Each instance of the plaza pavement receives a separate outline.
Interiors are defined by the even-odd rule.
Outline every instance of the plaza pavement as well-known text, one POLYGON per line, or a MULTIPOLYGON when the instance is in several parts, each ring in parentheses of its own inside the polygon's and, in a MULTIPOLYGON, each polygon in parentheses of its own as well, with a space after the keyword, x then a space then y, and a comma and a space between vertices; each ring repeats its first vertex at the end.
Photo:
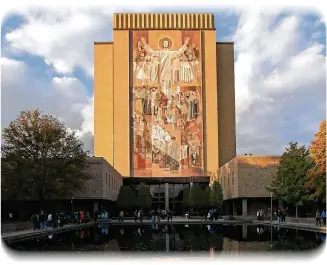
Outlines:
POLYGON ((302 230, 306 230, 315 232, 319 232, 326 233, 326 227, 324 226, 318 226, 310 224, 304 223, 287 222, 283 223, 279 223, 276 221, 269 221, 267 220, 263 221, 259 221, 256 220, 252 221, 252 224, 256 224, 256 225, 260 224, 267 225, 279 226, 280 227, 297 229, 302 230))

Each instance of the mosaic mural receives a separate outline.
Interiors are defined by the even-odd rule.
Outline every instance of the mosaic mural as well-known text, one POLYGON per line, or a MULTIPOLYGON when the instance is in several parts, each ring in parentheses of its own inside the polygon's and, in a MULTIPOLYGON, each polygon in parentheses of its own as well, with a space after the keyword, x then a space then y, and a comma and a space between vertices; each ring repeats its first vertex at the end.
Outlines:
POLYGON ((203 124, 202 91, 201 46, 201 31, 155 30, 138 30, 132 32, 132 41, 133 49, 131 53, 133 65, 131 71, 133 72, 131 113, 133 123, 132 144, 132 161, 131 176, 143 177, 148 176, 158 177, 163 176, 196 176, 203 175, 203 124))

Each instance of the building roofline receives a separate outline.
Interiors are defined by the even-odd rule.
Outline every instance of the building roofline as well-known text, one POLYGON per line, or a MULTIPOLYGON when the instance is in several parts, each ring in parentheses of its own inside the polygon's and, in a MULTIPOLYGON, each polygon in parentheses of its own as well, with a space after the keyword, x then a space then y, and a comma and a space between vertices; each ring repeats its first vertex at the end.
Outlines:
POLYGON ((279 158, 283 155, 237 155, 236 158, 239 157, 243 157, 241 158, 246 157, 263 157, 261 158, 268 157, 274 157, 279 158))
POLYGON ((226 41, 228 42, 216 42, 216 44, 234 44, 234 42, 230 42, 226 41))
POLYGON ((105 44, 113 44, 113 42, 94 42, 94 45, 105 44))

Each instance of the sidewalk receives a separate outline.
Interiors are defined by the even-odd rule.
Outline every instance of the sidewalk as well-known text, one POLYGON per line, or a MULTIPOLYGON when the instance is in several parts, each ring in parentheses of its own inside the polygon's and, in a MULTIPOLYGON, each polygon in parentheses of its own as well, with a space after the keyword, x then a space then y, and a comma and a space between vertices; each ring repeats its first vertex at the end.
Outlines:
POLYGON ((6 241, 20 240, 24 240, 35 237, 47 235, 55 233, 58 233, 79 228, 87 227, 95 225, 94 224, 94 222, 88 222, 90 223, 80 224, 68 224, 63 227, 59 228, 48 228, 44 230, 34 230, 32 229, 19 231, 11 232, 5 232, 1 234, 3 240, 6 241))
POLYGON ((251 222, 254 224, 272 225, 276 226, 288 228, 293 228, 303 230, 307 230, 317 232, 321 232, 326 233, 326 227, 320 226, 316 226, 311 224, 303 223, 287 222, 283 223, 279 223, 276 221, 259 221, 255 220, 251 222))

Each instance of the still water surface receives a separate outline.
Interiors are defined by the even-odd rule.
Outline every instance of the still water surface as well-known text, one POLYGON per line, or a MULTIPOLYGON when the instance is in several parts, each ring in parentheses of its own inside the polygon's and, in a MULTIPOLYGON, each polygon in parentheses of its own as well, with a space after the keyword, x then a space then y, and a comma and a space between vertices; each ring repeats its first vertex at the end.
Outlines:
POLYGON ((224 253, 252 253, 260 251, 268 252, 279 251, 285 251, 289 252, 298 251, 308 251, 315 250, 324 243, 326 234, 277 227, 249 225, 220 225, 164 225, 153 227, 149 225, 139 226, 99 225, 82 229, 50 235, 19 242, 8 244, 11 249, 21 251, 42 251, 46 252, 55 251, 88 252, 106 252, 121 254, 122 251, 135 253, 146 252, 168 254, 187 252, 197 254, 203 254, 209 256, 218 255, 224 253))

